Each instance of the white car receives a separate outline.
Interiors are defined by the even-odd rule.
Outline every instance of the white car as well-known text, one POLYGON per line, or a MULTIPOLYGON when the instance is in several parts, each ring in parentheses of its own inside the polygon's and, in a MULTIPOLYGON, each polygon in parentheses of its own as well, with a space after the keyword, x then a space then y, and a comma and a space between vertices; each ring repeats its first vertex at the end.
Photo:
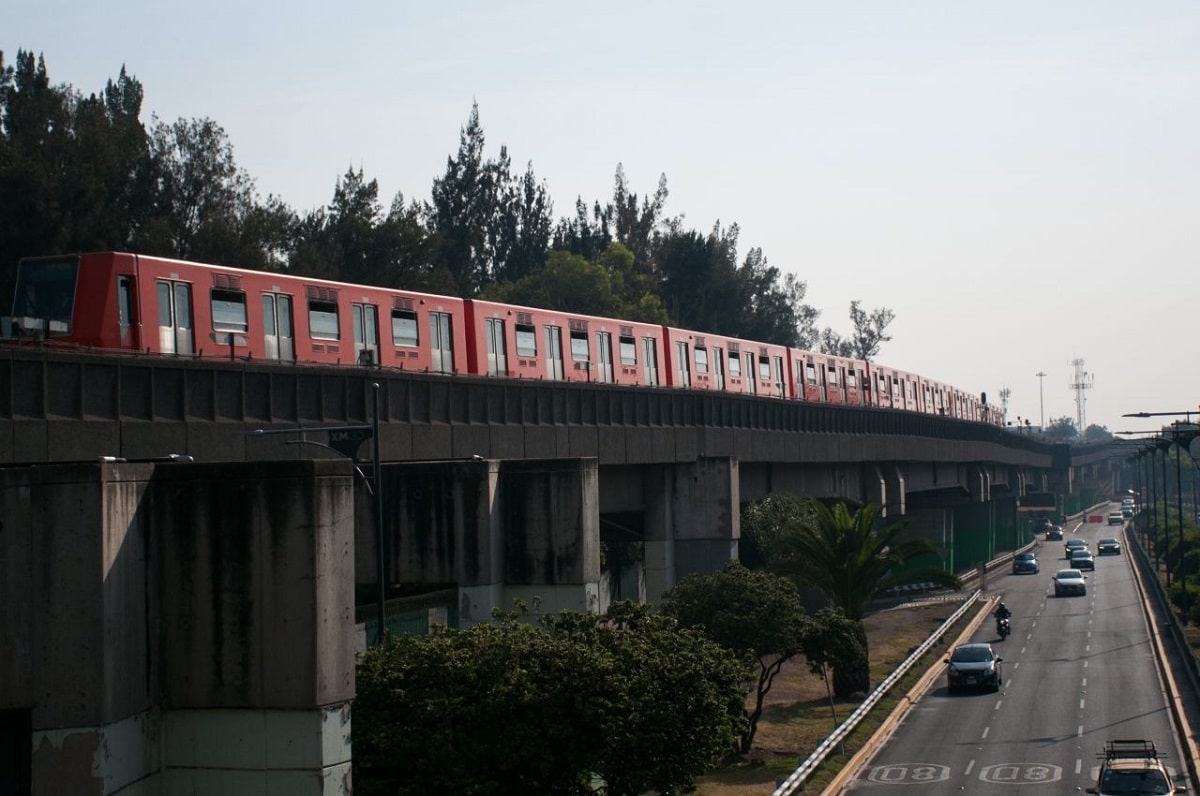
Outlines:
POLYGON ((1124 525, 1125 521, 1124 513, 1118 510, 1109 513, 1107 517, 1107 525, 1124 525))

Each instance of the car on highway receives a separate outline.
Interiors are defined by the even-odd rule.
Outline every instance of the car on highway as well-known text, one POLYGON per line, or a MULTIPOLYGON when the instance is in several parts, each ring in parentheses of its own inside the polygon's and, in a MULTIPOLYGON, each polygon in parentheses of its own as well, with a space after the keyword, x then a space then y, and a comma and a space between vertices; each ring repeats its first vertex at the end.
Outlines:
POLYGON ((1134 511, 1132 506, 1123 506, 1121 510, 1122 517, 1126 519, 1132 518, 1134 515, 1134 511))
POLYGON ((1065 543, 1064 550, 1064 558, 1070 559, 1072 553, 1076 550, 1087 550, 1087 544, 1085 540, 1077 538, 1073 538, 1065 543))
POLYGON ((1069 563, 1071 568, 1081 570, 1095 570, 1095 560, 1091 552, 1085 549, 1076 549, 1071 552, 1069 563))
POLYGON ((1054 586, 1054 593, 1056 597, 1072 595, 1085 596, 1087 591, 1086 578, 1078 568, 1059 569, 1053 578, 1054 586))
POLYGON ((1141 739, 1107 741, 1104 752, 1097 756, 1102 760, 1096 786, 1087 788, 1085 792, 1102 796, 1123 796, 1129 794, 1160 796, 1187 792, 1186 787, 1173 785, 1161 754, 1157 750, 1153 741, 1141 739))
POLYGON ((1061 525, 1051 525, 1044 531, 1045 540, 1050 541, 1061 541, 1063 538, 1063 530, 1061 525))
POLYGON ((1040 565, 1035 553, 1031 551, 1017 553, 1012 560, 1012 574, 1022 574, 1029 573, 1036 574, 1040 572, 1040 565))
POLYGON ((1120 555, 1122 552, 1122 547, 1120 541, 1114 537, 1100 538, 1097 544, 1097 555, 1120 555))
POLYGON ((1125 518, 1121 510, 1110 512, 1107 517, 1107 525, 1123 525, 1125 521, 1125 518))
POLYGON ((945 661, 947 665, 948 687, 951 692, 959 688, 988 689, 998 691, 1002 683, 1001 659, 988 642, 960 644, 945 661))

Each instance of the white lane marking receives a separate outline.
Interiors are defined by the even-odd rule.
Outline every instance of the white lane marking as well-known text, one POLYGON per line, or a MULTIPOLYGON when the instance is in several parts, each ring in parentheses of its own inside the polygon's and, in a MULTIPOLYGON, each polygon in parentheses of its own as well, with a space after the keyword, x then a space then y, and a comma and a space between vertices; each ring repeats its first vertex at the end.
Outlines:
POLYGON ((990 731, 990 726, 984 728, 981 738, 981 740, 986 739, 990 731))
POLYGON ((1085 699, 1081 697, 1079 708, 1081 711, 1085 709, 1085 699))
POLYGON ((1085 676, 1082 680, 1082 687, 1086 689, 1087 683, 1087 679, 1085 676))
POLYGON ((1083 737, 1083 726, 1079 725, 1077 729, 1077 737, 1083 737))
POLYGON ((1089 661, 1085 660, 1083 664, 1083 668, 1087 669, 1089 665, 1089 661))
POLYGON ((969 761, 969 762, 964 772, 964 776, 969 776, 973 769, 976 761, 973 759, 969 761))
POLYGON ((1078 775, 1082 772, 1082 760, 1077 758, 1075 768, 1075 774, 1078 775))
POLYGON ((1002 705, 1003 703, 1003 699, 999 699, 994 707, 994 711, 998 711, 1002 705))

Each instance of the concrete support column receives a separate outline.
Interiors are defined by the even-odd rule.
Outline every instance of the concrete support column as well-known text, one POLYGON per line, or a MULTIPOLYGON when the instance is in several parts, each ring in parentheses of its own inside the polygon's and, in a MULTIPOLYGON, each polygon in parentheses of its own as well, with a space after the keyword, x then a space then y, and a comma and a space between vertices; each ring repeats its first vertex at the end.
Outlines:
POLYGON ((738 541, 740 537, 739 461, 731 458, 700 458, 696 462, 671 467, 669 484, 672 502, 673 536, 675 541, 676 579, 695 573, 708 574, 718 571, 729 561, 738 558, 738 541))
POLYGON ((350 703, 354 697, 353 476, 349 462, 335 460, 261 464, 191 465, 156 469, 148 520, 156 531, 151 552, 160 555, 165 689, 164 740, 165 793, 224 792, 283 792, 318 795, 350 792, 350 703))
POLYGON ((521 600, 540 613, 551 613, 566 609, 591 612, 599 611, 600 550, 599 533, 598 465, 597 459, 567 459, 506 461, 502 464, 500 489, 504 529, 505 600, 510 606, 513 600, 521 600))
POLYGON ((644 471, 645 596, 646 601, 653 604, 661 601, 663 595, 676 584, 676 563, 672 490, 669 466, 646 466, 644 471))
POLYGON ((910 512, 906 515, 910 522, 909 533, 927 539, 936 546, 945 570, 954 573, 954 511, 949 508, 934 508, 910 512))
POLYGON ((954 570, 959 573, 992 559, 995 550, 993 505, 989 503, 972 502, 955 508, 953 544, 955 551, 954 570))
POLYGON ((0 710, 29 711, 31 793, 291 793, 320 796, 350 792, 350 704, 354 696, 353 485, 348 461, 257 464, 181 465, 126 464, 54 465, 0 477, 0 568, 0 599, 6 607, 0 629, 0 710), (9 561, 30 565, 22 573, 5 565, 9 561))

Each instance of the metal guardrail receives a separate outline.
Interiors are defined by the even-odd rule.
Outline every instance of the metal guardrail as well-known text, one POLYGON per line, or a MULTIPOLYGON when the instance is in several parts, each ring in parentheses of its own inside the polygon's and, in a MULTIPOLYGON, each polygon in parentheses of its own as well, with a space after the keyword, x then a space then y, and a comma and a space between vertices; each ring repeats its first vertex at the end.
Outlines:
POLYGON ((802 788, 805 782, 870 712, 875 706, 920 659, 970 608, 981 597, 981 592, 977 590, 967 598, 962 606, 934 631, 882 682, 868 696, 833 733, 820 743, 807 759, 785 780, 774 791, 773 796, 789 796, 802 788))

